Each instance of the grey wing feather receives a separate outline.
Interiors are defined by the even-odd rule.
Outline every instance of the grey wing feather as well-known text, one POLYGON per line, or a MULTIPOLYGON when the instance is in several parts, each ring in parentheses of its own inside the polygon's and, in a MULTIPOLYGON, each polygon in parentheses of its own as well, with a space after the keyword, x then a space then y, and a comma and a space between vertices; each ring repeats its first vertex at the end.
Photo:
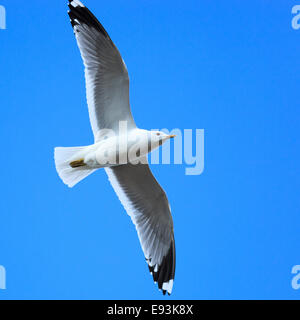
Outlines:
POLYGON ((131 164, 128 164, 105 169, 112 185, 119 198, 136 227, 141 245, 146 259, 155 282, 158 282, 159 289, 161 289, 165 292, 171 293, 175 274, 175 244, 172 218, 168 201, 165 193, 152 174, 148 164, 141 164, 135 165, 131 164))
POLYGON ((114 129, 117 133, 119 121, 127 121, 128 128, 134 128, 135 124, 131 113, 129 101, 129 79, 126 66, 118 50, 103 27, 93 14, 78 0, 69 1, 69 5, 70 11, 68 12, 85 67, 86 89, 90 120, 95 139, 97 141, 97 134, 100 129, 114 129))

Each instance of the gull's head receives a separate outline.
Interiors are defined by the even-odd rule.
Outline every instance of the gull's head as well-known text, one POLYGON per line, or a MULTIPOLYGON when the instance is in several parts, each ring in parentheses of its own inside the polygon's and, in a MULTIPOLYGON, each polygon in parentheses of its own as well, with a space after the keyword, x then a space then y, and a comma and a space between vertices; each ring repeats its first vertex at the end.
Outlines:
POLYGON ((175 137, 175 135, 173 135, 167 134, 161 131, 155 131, 151 130, 151 131, 140 129, 136 129, 138 130, 132 131, 132 140, 136 141, 142 149, 147 149, 149 153, 150 152, 162 145, 165 142, 170 139, 175 137))
POLYGON ((175 135, 169 135, 161 131, 151 131, 151 142, 155 144, 161 145, 166 141, 170 139, 175 137, 175 135))

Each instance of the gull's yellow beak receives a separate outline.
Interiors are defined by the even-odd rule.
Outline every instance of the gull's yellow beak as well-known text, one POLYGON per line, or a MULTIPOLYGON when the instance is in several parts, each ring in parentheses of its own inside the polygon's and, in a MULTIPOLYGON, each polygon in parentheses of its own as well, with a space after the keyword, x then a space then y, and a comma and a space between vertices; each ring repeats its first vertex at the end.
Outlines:
POLYGON ((169 135, 169 138, 175 138, 177 136, 175 135, 169 135))

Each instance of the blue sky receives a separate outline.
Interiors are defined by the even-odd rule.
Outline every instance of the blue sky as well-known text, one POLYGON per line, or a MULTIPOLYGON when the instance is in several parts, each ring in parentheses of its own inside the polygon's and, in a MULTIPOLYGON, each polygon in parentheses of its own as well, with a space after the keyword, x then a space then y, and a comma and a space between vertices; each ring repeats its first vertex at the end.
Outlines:
MULTIPOLYGON (((291 27, 291 8, 300 2, 295 0, 208 1, 157 1, 107 1, 85 0, 86 4, 100 20, 118 47, 128 67, 131 81, 131 104, 136 123, 143 128, 205 129, 205 170, 201 176, 185 176, 185 165, 153 165, 151 169, 168 194, 174 219, 177 255, 177 268, 172 299, 300 299, 300 292, 291 288, 292 267, 300 263, 300 196, 299 84, 300 76, 299 56, 300 44, 300 31, 291 27)), ((85 145, 93 142, 85 100, 83 67, 67 14, 67 1, 42 1, 0 0, 7 10, 7 30, 0 30, 0 85, 1 107, 0 127, 1 141, 0 263, 7 270, 7 290, 0 290, 0 299, 165 299, 153 283, 147 269, 134 227, 118 200, 103 171, 96 172, 73 189, 66 188, 57 176, 53 159, 53 147, 85 145)))

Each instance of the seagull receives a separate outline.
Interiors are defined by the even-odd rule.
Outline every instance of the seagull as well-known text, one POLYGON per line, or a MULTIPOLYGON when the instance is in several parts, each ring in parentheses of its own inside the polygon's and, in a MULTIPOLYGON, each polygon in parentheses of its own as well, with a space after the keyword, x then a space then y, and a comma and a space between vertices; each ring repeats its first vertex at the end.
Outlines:
POLYGON ((85 68, 86 92, 90 122, 94 136, 94 144, 81 147, 57 147, 54 151, 55 164, 58 175, 67 186, 72 187, 98 169, 102 168, 106 171, 109 180, 118 197, 136 228, 141 246, 154 281, 163 294, 171 294, 175 275, 175 246, 173 222, 169 203, 165 192, 152 174, 147 161, 147 154, 157 148, 169 139, 174 138, 174 135, 168 135, 160 131, 150 131, 137 128, 132 116, 129 101, 129 80, 127 68, 117 48, 102 25, 92 13, 79 0, 69 0, 69 9, 68 13, 85 68))

